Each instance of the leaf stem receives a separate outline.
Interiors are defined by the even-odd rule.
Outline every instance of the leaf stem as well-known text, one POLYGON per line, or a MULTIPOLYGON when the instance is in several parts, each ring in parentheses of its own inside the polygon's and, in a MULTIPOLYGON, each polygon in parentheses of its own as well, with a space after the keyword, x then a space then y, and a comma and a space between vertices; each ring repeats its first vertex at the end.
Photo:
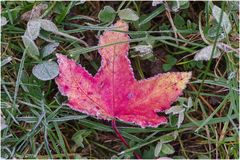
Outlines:
MULTIPOLYGON (((127 148, 131 148, 130 147, 119 131, 117 128, 116 123, 116 121, 114 120, 112 120, 112 127, 116 134, 122 142, 127 148)), ((142 159, 139 154, 138 154, 134 151, 133 150, 133 155, 138 159, 142 159)))

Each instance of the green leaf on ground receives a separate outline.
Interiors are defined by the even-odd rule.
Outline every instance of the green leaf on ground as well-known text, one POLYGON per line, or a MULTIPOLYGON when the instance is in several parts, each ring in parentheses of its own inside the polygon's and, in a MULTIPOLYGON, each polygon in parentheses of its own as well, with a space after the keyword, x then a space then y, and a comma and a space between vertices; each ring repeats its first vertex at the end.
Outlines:
MULTIPOLYGON (((222 26, 225 30, 227 34, 232 30, 232 27, 230 22, 229 17, 226 13, 226 12, 223 11, 223 14, 221 24, 221 28, 222 26)), ((220 23, 220 21, 222 9, 215 5, 213 5, 212 12, 213 17, 215 18, 218 23, 220 23)))
POLYGON ((116 11, 110 6, 106 6, 99 12, 98 16, 99 20, 100 20, 105 23, 110 22, 111 22, 115 19, 116 15, 116 11))
POLYGON ((136 12, 129 8, 125 8, 127 9, 120 10, 118 13, 118 15, 121 19, 126 20, 133 21, 137 21, 139 18, 139 16, 135 13, 136 12))

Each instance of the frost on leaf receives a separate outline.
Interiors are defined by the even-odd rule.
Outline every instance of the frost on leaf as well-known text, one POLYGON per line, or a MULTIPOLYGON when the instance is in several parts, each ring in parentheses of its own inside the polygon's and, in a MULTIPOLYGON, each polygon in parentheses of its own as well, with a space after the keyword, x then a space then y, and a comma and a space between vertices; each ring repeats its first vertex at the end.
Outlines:
POLYGON ((7 24, 8 21, 7 20, 5 17, 0 17, 0 23, 1 27, 7 24))
POLYGON ((28 21, 32 19, 39 18, 43 12, 44 10, 48 8, 48 5, 46 4, 40 3, 40 4, 34 7, 33 8, 33 9, 24 13, 21 17, 22 20, 27 21, 28 21))
POLYGON ((106 45, 108 46, 98 50, 102 58, 101 66, 97 74, 93 76, 79 64, 63 55, 59 54, 57 55, 59 66, 59 75, 56 79, 56 82, 61 93, 68 97, 68 106, 75 110, 89 115, 96 116, 101 119, 110 120, 116 118, 123 121, 137 124, 143 127, 149 126, 154 127, 167 122, 166 117, 157 115, 157 112, 160 112, 170 108, 171 103, 175 101, 182 92, 191 76, 191 72, 177 72, 161 74, 148 79, 137 81, 134 77, 130 62, 128 58, 129 42, 125 42, 129 40, 128 35, 122 31, 128 31, 128 25, 122 21, 118 21, 115 25, 115 30, 119 30, 123 32, 109 31, 104 32, 99 41, 99 46, 106 45), (115 45, 107 45, 113 43, 115 45))
POLYGON ((206 60, 210 60, 212 52, 213 52, 213 54, 212 58, 218 58, 221 54, 221 53, 218 48, 214 48, 216 49, 213 51, 214 47, 213 45, 208 45, 210 46, 205 47, 202 49, 196 52, 195 57, 194 55, 194 60, 197 61, 204 60, 208 61, 206 60))

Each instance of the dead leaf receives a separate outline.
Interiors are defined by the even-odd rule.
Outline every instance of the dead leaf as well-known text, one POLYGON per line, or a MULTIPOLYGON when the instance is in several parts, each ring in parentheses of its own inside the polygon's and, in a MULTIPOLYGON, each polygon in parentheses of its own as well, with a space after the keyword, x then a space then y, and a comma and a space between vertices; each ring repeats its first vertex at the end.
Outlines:
POLYGON ((0 21, 1 27, 7 24, 8 21, 7 21, 6 17, 0 17, 0 21))
POLYGON ((21 17, 21 20, 28 21, 35 18, 39 18, 45 9, 47 9, 48 5, 46 4, 42 4, 42 3, 34 7, 33 8, 33 9, 24 13, 21 17))
MULTIPOLYGON (((213 45, 208 45, 210 46, 205 47, 198 51, 196 53, 194 57, 195 62, 196 61, 205 60, 205 61, 210 60, 211 56, 211 55, 213 51, 212 51, 214 47, 213 45)), ((215 48, 212 58, 218 58, 221 54, 221 53, 218 48, 215 48)))
MULTIPOLYGON (((102 58, 101 67, 94 77, 79 64, 63 55, 57 54, 59 66, 59 75, 56 79, 56 82, 61 93, 68 97, 68 106, 77 111, 90 115, 95 116, 101 119, 110 120, 116 118, 123 121, 137 124, 143 127, 149 126, 154 127, 167 122, 167 118, 164 116, 158 116, 157 112, 163 111, 170 108, 171 103, 175 101, 182 92, 191 76, 191 72, 177 72, 161 74, 151 78, 138 81, 134 78, 134 74, 128 57, 129 43, 120 43, 99 49, 99 52, 102 58)), ((99 46, 130 40, 127 34, 122 32, 107 31, 100 37, 99 46)), ((115 25, 120 31, 128 31, 128 24, 122 21, 118 21, 115 25)))

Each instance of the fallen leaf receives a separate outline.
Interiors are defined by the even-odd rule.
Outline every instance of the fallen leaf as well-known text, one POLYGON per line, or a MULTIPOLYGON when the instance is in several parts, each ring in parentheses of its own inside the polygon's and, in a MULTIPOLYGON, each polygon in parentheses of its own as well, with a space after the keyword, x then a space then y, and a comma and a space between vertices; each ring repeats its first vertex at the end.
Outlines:
POLYGON ((178 72, 159 74, 156 76, 151 78, 138 81, 134 78, 134 74, 130 61, 127 56, 129 48, 129 36, 123 31, 128 31, 128 24, 122 21, 118 21, 115 25, 116 28, 122 32, 107 31, 100 37, 99 46, 107 45, 113 43, 119 43, 99 49, 99 52, 102 58, 101 67, 94 77, 79 64, 63 55, 59 54, 57 55, 59 66, 59 75, 56 79, 56 82, 61 93, 68 97, 68 106, 77 111, 90 115, 95 116, 101 119, 110 120, 116 118, 123 121, 137 124, 143 127, 149 126, 154 127, 167 122, 167 118, 164 116, 158 116, 157 112, 160 112, 170 108, 171 103, 175 101, 182 92, 191 76, 191 72, 178 72), (121 41, 125 41, 125 43, 120 43, 121 41))
POLYGON ((1 27, 7 24, 8 21, 7 21, 6 17, 0 17, 0 21, 1 27))
POLYGON ((140 53, 139 56, 143 56, 149 54, 151 54, 153 52, 152 49, 152 45, 138 45, 132 48, 135 50, 135 51, 140 53))
POLYGON ((39 18, 45 9, 47 9, 48 5, 46 4, 42 4, 42 3, 34 7, 33 8, 33 9, 24 13, 21 17, 22 20, 27 21, 28 21, 35 18, 39 18))
MULTIPOLYGON (((198 51, 196 53, 194 57, 195 62, 196 61, 205 60, 205 61, 210 60, 212 52, 214 51, 212 51, 213 49, 213 45, 208 45, 210 46, 205 47, 198 51)), ((218 58, 221 54, 221 53, 218 48, 215 48, 212 58, 218 58)))

